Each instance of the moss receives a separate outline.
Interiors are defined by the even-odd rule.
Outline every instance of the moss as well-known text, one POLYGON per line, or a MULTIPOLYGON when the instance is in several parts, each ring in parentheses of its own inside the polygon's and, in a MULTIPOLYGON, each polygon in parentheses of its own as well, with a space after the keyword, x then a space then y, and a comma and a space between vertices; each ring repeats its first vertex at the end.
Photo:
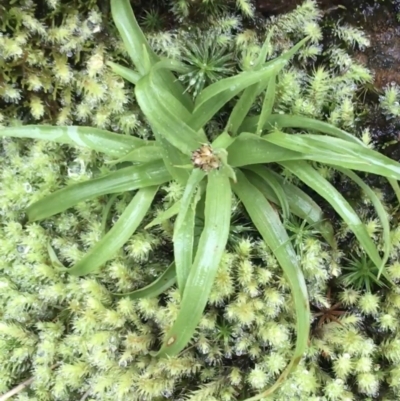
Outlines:
MULTIPOLYGON (((25 222, 23 210, 29 203, 69 183, 81 181, 113 168, 102 156, 88 150, 37 141, 1 139, 0 252, 0 394, 33 375, 33 384, 18 396, 18 400, 138 400, 185 399, 193 401, 240 400, 273 383, 290 358, 293 341, 294 319, 288 285, 271 253, 249 227, 240 205, 234 204, 230 246, 219 269, 207 309, 192 343, 179 357, 156 361, 149 356, 176 316, 179 305, 179 293, 174 287, 158 298, 135 300, 114 297, 113 292, 124 292, 145 286, 164 270, 171 260, 171 229, 169 225, 139 231, 98 276, 80 279, 58 272, 55 263, 73 264, 102 236, 102 213, 109 198, 103 197, 80 205, 40 224, 25 222), (55 252, 49 255, 48 244, 55 252)), ((108 60, 126 61, 126 56, 111 24, 106 5, 96 9, 94 2, 48 0, 36 7, 33 2, 13 2, 0 17, 3 34, 0 38, 0 125, 34 122, 57 124, 73 123, 104 127, 125 135, 151 137, 151 131, 139 112, 130 87, 105 68, 108 60)), ((370 72, 349 56, 348 45, 368 45, 362 32, 347 26, 336 26, 332 31, 339 42, 324 48, 321 42, 321 13, 313 1, 307 1, 292 13, 260 21, 254 30, 248 20, 253 14, 252 2, 173 0, 169 11, 159 16, 176 23, 174 29, 158 30, 158 25, 147 26, 152 47, 187 62, 190 45, 196 47, 189 25, 201 14, 208 18, 197 26, 201 35, 219 39, 217 44, 203 42, 206 46, 228 49, 229 59, 217 52, 220 64, 214 73, 224 75, 232 69, 246 69, 257 57, 263 40, 273 26, 268 57, 273 57, 299 39, 307 30, 313 41, 279 78, 275 110, 324 118, 355 133, 362 105, 355 101, 358 89, 371 80, 370 72)), ((287 224, 301 259, 313 305, 329 307, 340 301, 346 314, 339 316, 338 321, 326 319, 321 326, 316 319, 308 353, 297 370, 274 396, 274 400, 352 400, 384 397, 393 401, 400 385, 399 375, 400 343, 398 332, 400 296, 396 287, 372 294, 359 288, 333 286, 344 262, 343 254, 356 254, 358 249, 351 241, 345 226, 339 232, 338 239, 348 243, 335 256, 312 228, 291 219, 287 224), (334 298, 327 297, 327 286, 334 289, 334 298)), ((166 188, 153 213, 164 209, 181 196, 182 188, 174 182, 166 188)), ((394 249, 388 271, 393 280, 398 281, 399 229, 393 231, 394 249)), ((114 199, 108 223, 113 224, 130 199, 125 196, 114 199)), ((383 109, 395 115, 397 90, 389 89, 382 102, 383 109)), ((223 113, 207 127, 211 138, 225 117, 223 113)), ((373 218, 368 204, 359 203, 365 221, 373 218)), ((370 220, 370 235, 379 243, 379 228, 370 220)), ((331 170, 325 174, 335 180, 331 170)), ((368 132, 362 137, 369 142, 368 132)))

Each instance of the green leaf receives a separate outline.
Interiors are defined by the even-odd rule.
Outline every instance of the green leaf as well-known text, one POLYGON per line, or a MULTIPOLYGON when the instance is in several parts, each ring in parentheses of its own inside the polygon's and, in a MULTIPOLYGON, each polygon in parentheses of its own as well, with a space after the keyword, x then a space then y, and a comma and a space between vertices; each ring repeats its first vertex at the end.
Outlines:
POLYGON ((231 113, 227 124, 225 129, 234 136, 238 134, 239 129, 250 110, 256 99, 258 94, 267 87, 269 81, 264 81, 259 83, 254 84, 246 88, 236 103, 231 113))
MULTIPOLYGON (((259 70, 265 64, 269 49, 272 47, 271 42, 272 37, 276 30, 274 26, 269 29, 269 30, 266 38, 261 49, 256 61, 255 62, 253 67, 252 70, 259 70)), ((299 49, 295 47, 291 50, 295 52, 299 49)))
POLYGON ((157 186, 143 188, 138 191, 115 224, 99 242, 95 244, 83 258, 82 260, 66 271, 71 274, 77 276, 82 276, 96 271, 108 261, 114 257, 119 250, 130 238, 139 226, 146 215, 158 190, 157 186))
POLYGON ((229 179, 221 171, 213 170, 208 175, 208 179, 205 206, 205 222, 192 268, 190 270, 177 319, 166 335, 162 347, 155 356, 164 357, 176 355, 185 347, 190 340, 201 318, 209 296, 229 235, 231 204, 231 192, 229 179))
POLYGON ((361 188, 371 201, 381 222, 383 233, 383 247, 384 253, 381 266, 379 266, 378 279, 382 273, 385 266, 389 258, 392 249, 391 240, 390 225, 388 215, 382 203, 378 197, 375 193, 369 186, 364 183, 365 182, 353 172, 347 169, 337 168, 337 170, 341 172, 352 180, 361 188))
MULTIPOLYGON (((191 127, 196 130, 204 126, 224 105, 241 92, 247 88, 259 83, 263 83, 269 80, 269 78, 276 75, 286 64, 291 57, 310 39, 307 37, 298 43, 291 49, 277 58, 266 63, 260 67, 261 62, 257 60, 257 64, 253 70, 240 73, 233 77, 222 79, 215 83, 205 88, 199 95, 196 100, 191 127)), ((247 98, 242 101, 242 105, 247 108, 249 103, 253 97, 249 90, 245 97, 247 98)), ((237 124, 241 117, 238 116, 232 127, 228 122, 228 131, 232 128, 235 130, 237 124)), ((262 85, 253 88, 257 94, 265 87, 262 85)), ((263 48, 261 54, 266 49, 263 48)))
POLYGON ((102 230, 101 228, 102 235, 105 235, 107 231, 107 223, 111 210, 112 207, 115 202, 117 197, 118 197, 118 194, 115 194, 111 196, 107 203, 102 212, 102 225, 101 223, 102 230))
POLYGON ((366 228, 355 211, 340 193, 324 178, 311 166, 306 162, 298 161, 300 162, 280 162, 281 165, 287 169, 322 197, 327 200, 344 221, 357 238, 362 246, 373 262, 378 268, 383 264, 375 245, 371 239, 366 228))
MULTIPOLYGON (((324 218, 322 210, 314 200, 298 187, 286 181, 272 170, 271 172, 280 183, 285 194, 291 213, 292 213, 316 228, 321 234, 327 242, 334 250, 338 247, 334 236, 334 230, 331 224, 327 221, 324 218)), ((277 204, 279 201, 267 182, 260 177, 256 175, 251 165, 245 168, 251 171, 246 172, 246 176, 253 185, 257 187, 267 199, 277 204)))
MULTIPOLYGON (((348 133, 328 123, 310 118, 301 116, 285 114, 272 114, 264 125, 264 129, 270 129, 275 127, 279 128, 296 128, 308 130, 313 130, 349 141, 355 143, 363 144, 359 139, 348 133)), ((241 131, 248 132, 256 132, 257 126, 260 116, 253 116, 246 119, 240 129, 241 131)))
POLYGON ((30 221, 34 221, 46 218, 66 210, 80 202, 98 197, 106 194, 119 193, 150 186, 159 185, 164 183, 171 179, 170 175, 166 169, 162 161, 158 161, 142 165, 127 167, 94 179, 69 186, 60 190, 29 206, 27 210, 28 217, 30 221))
POLYGON ((248 399, 249 400, 258 400, 265 397, 273 392, 286 378, 290 373, 299 363, 308 345, 311 318, 310 313, 308 295, 304 277, 298 262, 297 256, 294 250, 287 233, 277 214, 270 204, 265 198, 261 192, 248 181, 244 173, 239 171, 237 175, 238 179, 238 183, 233 187, 234 191, 242 202, 253 223, 270 249, 275 256, 283 270, 286 278, 289 283, 292 293, 296 314, 296 328, 297 336, 296 345, 293 357, 284 371, 273 386, 259 395, 248 399))
POLYGON ((260 165, 256 165, 254 166, 249 166, 248 168, 262 178, 268 185, 275 195, 278 202, 277 203, 281 208, 283 213, 284 219, 287 220, 290 215, 290 210, 288 200, 285 192, 282 185, 276 178, 272 171, 265 167, 260 165))
POLYGON ((125 162, 145 163, 162 159, 162 148, 159 146, 142 146, 142 147, 135 149, 118 159, 105 163, 113 165, 125 162))
POLYGON ((192 129, 177 115, 173 111, 169 109, 170 105, 164 103, 159 99, 158 92, 163 92, 154 89, 150 81, 150 77, 146 76, 139 81, 135 88, 136 98, 141 109, 151 125, 152 129, 156 131, 181 152, 187 156, 191 156, 192 152, 199 147, 202 142, 198 136, 197 132, 192 129))
POLYGON ((159 215, 148 224, 145 227, 145 229, 148 229, 154 226, 162 224, 165 221, 173 217, 179 213, 181 200, 180 202, 180 200, 175 203, 169 208, 160 213, 159 215))
POLYGON ((262 138, 268 142, 287 149, 304 153, 307 159, 335 166, 363 171, 390 178, 400 180, 400 164, 377 152, 364 146, 338 138, 316 135, 307 134, 303 135, 295 134, 293 135, 277 132, 266 135, 262 138))
POLYGON ((29 138, 54 142, 87 148, 112 156, 117 157, 124 155, 134 149, 152 144, 154 142, 146 141, 130 136, 115 133, 91 127, 69 126, 64 127, 40 125, 25 125, 23 126, 16 126, 0 128, 0 137, 6 137, 29 138))
POLYGON ((149 72, 148 67, 146 64, 146 57, 150 60, 151 64, 155 64, 158 60, 158 58, 149 45, 141 29, 138 24, 129 2, 129 0, 111 0, 111 9, 113 20, 123 41, 126 50, 141 76, 149 72))
POLYGON ((118 294, 119 293, 113 293, 114 296, 119 297, 128 297, 132 299, 149 298, 154 298, 158 296, 174 285, 176 282, 176 275, 175 266, 173 262, 154 282, 145 287, 131 292, 118 294))
POLYGON ((205 172, 199 169, 194 169, 191 174, 185 188, 180 204, 180 208, 174 227, 173 241, 174 249, 174 257, 176 268, 178 287, 183 297, 185 285, 193 262, 194 234, 196 207, 198 198, 195 196, 198 186, 205 176, 205 172))
POLYGON ((177 72, 181 74, 187 74, 191 72, 191 68, 186 64, 178 60, 172 59, 167 58, 163 57, 152 67, 152 71, 153 73, 158 70, 162 69, 166 69, 172 71, 177 72))
POLYGON ((122 78, 135 85, 140 79, 141 75, 137 72, 129 68, 110 61, 108 61, 107 64, 111 69, 114 73, 122 77, 122 78))
POLYGON ((265 124, 269 119, 272 112, 275 100, 276 82, 276 75, 270 78, 268 85, 267 90, 265 94, 261 112, 259 120, 257 126, 256 134, 261 135, 265 124))
POLYGON ((400 188, 398 183, 397 180, 392 179, 388 179, 388 181, 392 188, 394 192, 399 203, 400 203, 400 188))
POLYGON ((228 161, 231 166, 238 167, 255 164, 271 163, 280 161, 291 160, 297 160, 302 159, 305 157, 302 153, 292 151, 275 145, 266 141, 257 135, 248 133, 241 133, 236 139, 231 146, 228 147, 228 161))
MULTIPOLYGON (((254 84, 246 88, 235 105, 230 115, 226 128, 226 130, 233 135, 237 135, 239 128, 253 105, 257 97, 268 85, 268 81, 254 84)), ((270 29, 259 55, 252 69, 253 70, 259 70, 264 65, 270 44, 270 42, 274 29, 270 29)))
POLYGON ((190 175, 190 171, 181 168, 176 166, 182 166, 191 163, 191 161, 189 157, 185 155, 177 149, 161 135, 158 131, 153 129, 153 133, 155 137, 157 142, 161 147, 164 164, 166 168, 174 180, 175 180, 182 185, 185 185, 190 175))
MULTIPOLYGON (((181 101, 165 88, 161 89, 164 82, 160 77, 160 75, 156 73, 156 71, 154 66, 149 76, 149 80, 145 83, 150 85, 153 94, 161 105, 166 105, 163 109, 175 125, 185 124, 184 127, 191 136, 197 139, 198 143, 204 143, 208 142, 207 137, 202 129, 195 132, 189 127, 192 117, 192 113, 183 105, 181 101)), ((157 118, 156 114, 153 118, 157 118)))
POLYGON ((258 71, 245 71, 233 77, 225 78, 205 88, 199 95, 196 100, 195 107, 190 125, 194 130, 198 130, 204 126, 221 108, 233 98, 245 89, 260 82, 264 82, 276 74, 282 69, 286 62, 278 58, 258 71))

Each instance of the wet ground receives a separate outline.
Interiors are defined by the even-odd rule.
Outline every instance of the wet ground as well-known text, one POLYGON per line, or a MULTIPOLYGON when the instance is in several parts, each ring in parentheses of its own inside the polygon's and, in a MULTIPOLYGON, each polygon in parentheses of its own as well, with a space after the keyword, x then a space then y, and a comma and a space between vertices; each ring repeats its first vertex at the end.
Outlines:
MULTIPOLYGON (((357 53, 357 58, 368 66, 375 73, 375 80, 374 84, 377 89, 381 89, 390 82, 400 83, 400 0, 324 0, 319 0, 318 3, 325 14, 325 17, 335 21, 341 20, 361 28, 367 32, 371 42, 371 46, 364 51, 357 53)), ((265 16, 274 15, 290 11, 303 2, 301 0, 256 0, 256 9, 265 16)))

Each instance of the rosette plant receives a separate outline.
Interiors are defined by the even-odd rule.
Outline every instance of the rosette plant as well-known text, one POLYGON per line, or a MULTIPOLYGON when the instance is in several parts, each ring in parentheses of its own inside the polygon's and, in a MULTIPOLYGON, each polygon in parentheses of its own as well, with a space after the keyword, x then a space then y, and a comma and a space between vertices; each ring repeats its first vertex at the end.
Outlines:
POLYGON ((356 236, 372 263, 382 270, 390 254, 389 222, 383 206, 375 194, 353 170, 380 175, 387 178, 399 196, 400 164, 367 147, 357 137, 326 123, 301 116, 272 114, 277 76, 289 59, 306 42, 307 37, 277 59, 266 62, 267 44, 263 47, 252 69, 221 80, 204 88, 193 101, 174 74, 190 72, 190 67, 178 61, 158 57, 149 46, 136 20, 128 0, 111 0, 111 8, 114 21, 135 69, 109 62, 112 70, 133 84, 137 102, 152 129, 154 140, 147 141, 90 127, 72 126, 61 127, 29 125, 1 129, 0 136, 27 137, 86 147, 113 157, 118 165, 116 170, 88 181, 68 186, 30 205, 26 212, 30 221, 41 220, 66 210, 83 201, 107 194, 137 191, 118 220, 97 244, 75 265, 66 269, 70 274, 80 276, 98 271, 134 233, 148 212, 160 186, 174 179, 184 187, 182 198, 148 225, 153 225, 175 217, 173 240, 174 261, 156 281, 147 287, 125 295, 135 298, 157 296, 176 282, 181 295, 180 310, 154 357, 174 356, 182 351, 191 339, 205 308, 229 235, 232 193, 239 198, 257 230, 279 263, 291 288, 296 316, 297 338, 293 357, 287 367, 273 386, 248 400, 257 400, 273 392, 299 362, 307 346, 310 323, 309 304, 305 282, 298 259, 283 222, 291 213, 317 227, 328 243, 335 248, 332 226, 324 220, 321 208, 299 187, 286 181, 279 172, 283 167, 328 202, 356 236), (368 234, 367 229, 349 203, 315 168, 315 163, 323 163, 341 172, 359 185, 373 203, 383 228, 383 247, 381 253, 368 234), (224 130, 210 143, 205 126, 224 106, 232 108, 224 130), (260 95, 264 97, 260 115, 248 116, 251 107, 260 95), (202 234, 196 236, 200 221, 202 234))

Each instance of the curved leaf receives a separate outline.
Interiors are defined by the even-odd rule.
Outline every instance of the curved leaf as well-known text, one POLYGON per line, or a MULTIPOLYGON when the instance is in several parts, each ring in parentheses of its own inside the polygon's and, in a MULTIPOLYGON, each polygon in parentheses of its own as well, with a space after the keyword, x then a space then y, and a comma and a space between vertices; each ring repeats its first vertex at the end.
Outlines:
POLYGON ((265 124, 268 120, 272 112, 275 100, 276 82, 276 76, 272 76, 269 81, 266 93, 265 94, 261 112, 259 120, 257 126, 256 134, 261 135, 265 124))
POLYGON ((337 170, 341 172, 355 182, 364 192, 368 196, 372 203, 380 220, 382 225, 383 235, 383 245, 384 253, 381 266, 379 267, 378 280, 382 273, 385 266, 390 256, 391 250, 392 250, 391 241, 390 225, 388 215, 382 203, 378 197, 372 189, 359 177, 353 172, 347 169, 337 168, 337 170))
POLYGON ((136 98, 141 109, 150 123, 151 127, 159 133, 169 142, 181 152, 187 156, 191 156, 192 152, 200 146, 201 140, 197 137, 197 132, 192 129, 172 111, 168 109, 169 105, 165 104, 159 100, 157 93, 153 88, 150 81, 150 77, 146 76, 139 81, 135 88, 136 98))
POLYGON ((342 218, 347 225, 357 238, 362 246, 373 262, 378 268, 383 264, 375 245, 371 239, 366 228, 355 211, 340 193, 324 178, 311 166, 306 162, 295 162, 281 162, 279 163, 330 203, 335 210, 342 218))
POLYGON ((297 337, 295 350, 291 361, 273 386, 255 397, 251 397, 247 401, 253 401, 262 399, 272 393, 286 378, 290 373, 299 363, 308 345, 310 325, 311 320, 307 290, 304 277, 298 262, 297 256, 294 250, 287 233, 277 214, 270 204, 259 190, 251 184, 240 170, 237 175, 238 177, 238 183, 233 187, 234 191, 242 202, 252 221, 264 240, 275 256, 284 272, 285 276, 289 283, 292 293, 296 314, 296 327, 297 337))
POLYGON ((60 190, 29 206, 27 210, 27 214, 30 221, 40 220, 64 211, 80 202, 107 194, 118 193, 155 185, 159 185, 164 183, 172 178, 166 169, 162 161, 158 161, 143 165, 127 167, 94 179, 69 186, 60 190))
POLYGON ((107 64, 111 69, 114 73, 122 77, 122 78, 135 85, 140 79, 141 77, 139 73, 129 68, 110 61, 108 61, 107 64))
POLYGON ((262 137, 267 141, 281 147, 306 154, 311 154, 310 159, 335 166, 359 170, 399 180, 400 178, 400 164, 385 156, 367 147, 338 138, 308 134, 304 135, 293 135, 281 133, 273 133, 262 137))
POLYGON ((138 191, 115 224, 97 244, 92 247, 82 260, 66 271, 71 274, 77 276, 82 276, 96 271, 109 260, 113 258, 118 251, 129 239, 139 226, 146 215, 158 190, 157 186, 143 188, 138 191))
POLYGON ((268 84, 268 81, 254 84, 244 90, 242 94, 236 103, 231 113, 225 129, 233 135, 237 135, 242 124, 260 92, 266 88, 268 84))
POLYGON ((35 125, 20 126, 0 128, 0 137, 4 136, 22 138, 29 138, 54 142, 87 148, 115 157, 121 156, 136 148, 153 144, 153 142, 147 141, 137 138, 91 127, 69 126, 63 127, 57 126, 35 125))
POLYGON ((163 211, 154 219, 148 224, 145 227, 145 229, 148 229, 156 225, 158 225, 178 214, 180 209, 180 200, 167 209, 163 211))
POLYGON ((259 165, 249 166, 249 170, 253 171, 255 173, 263 179, 268 185, 275 195, 278 202, 277 204, 281 207, 283 214, 285 220, 289 218, 290 214, 290 209, 287 197, 282 185, 276 178, 274 174, 267 168, 263 166, 259 165))
POLYGON ((115 194, 111 196, 107 203, 102 212, 102 221, 101 225, 102 229, 101 228, 102 235, 105 235, 107 231, 107 223, 111 210, 112 207, 115 202, 118 195, 119 194, 115 194))
POLYGON ((174 285, 176 282, 176 275, 175 266, 173 262, 156 280, 147 286, 137 290, 131 292, 125 293, 113 293, 114 296, 119 297, 128 297, 132 299, 147 298, 153 298, 158 296, 174 285))
MULTIPOLYGON (((331 224, 327 221, 324 218, 322 210, 314 200, 298 187, 286 181, 276 173, 271 172, 281 184, 286 196, 290 211, 292 213, 316 228, 321 234, 327 242, 334 250, 338 247, 334 236, 334 230, 331 224)), ((269 200, 277 204, 278 200, 267 182, 254 173, 251 166, 245 169, 249 169, 250 171, 246 172, 246 176, 251 183, 269 200)))
MULTIPOLYGON (((283 128, 296 128, 308 130, 314 130, 355 143, 364 144, 357 138, 349 133, 334 126, 328 123, 307 117, 287 114, 272 114, 264 125, 264 129, 270 129, 274 127, 283 128)), ((257 126, 260 116, 256 116, 248 117, 240 128, 241 131, 248 132, 256 132, 257 126)))
MULTIPOLYGON (((237 76, 222 79, 215 83, 205 88, 199 95, 196 100, 191 125, 193 129, 197 130, 204 126, 224 105, 234 97, 247 88, 251 86, 269 79, 271 76, 275 76, 286 64, 289 59, 309 40, 308 36, 299 42, 289 50, 277 58, 262 65, 260 59, 256 61, 255 69, 249 71, 245 71, 236 75, 237 76)), ((243 101, 243 105, 247 107, 248 103, 251 99, 250 92, 248 92, 248 98, 246 102, 243 101)), ((258 92, 263 88, 262 87, 252 87, 258 92)), ((263 47, 260 56, 264 53, 266 47, 263 47)))
POLYGON ((149 72, 145 59, 149 59, 152 64, 158 61, 158 58, 149 45, 143 33, 138 24, 130 4, 129 0, 111 0, 111 11, 114 22, 124 43, 125 48, 136 68, 142 76, 149 72))
POLYGON ((231 192, 229 178, 219 171, 213 170, 208 175, 208 180, 205 204, 205 224, 199 242, 194 262, 187 280, 178 317, 166 335, 162 347, 155 356, 163 357, 176 355, 185 347, 190 340, 201 318, 209 296, 229 235, 231 204, 231 192))
POLYGON ((275 145, 266 141, 257 135, 248 133, 241 133, 236 139, 227 149, 228 153, 228 161, 231 166, 238 167, 255 164, 271 163, 280 161, 304 159, 304 155, 298 152, 292 151, 275 145))
POLYGON ((198 130, 204 126, 221 108, 233 98, 245 89, 250 86, 268 79, 272 76, 277 74, 280 69, 282 69, 286 62, 278 58, 274 60, 258 71, 245 71, 233 77, 225 78, 205 88, 199 95, 196 100, 195 107, 190 125, 194 130, 198 130))
POLYGON ((183 296, 185 286, 193 261, 194 234, 196 207, 197 203, 196 194, 196 189, 205 176, 205 172, 199 169, 194 169, 191 174, 187 183, 182 197, 180 203, 180 208, 174 227, 173 241, 174 249, 174 256, 178 286, 182 297, 183 296))
POLYGON ((144 146, 133 150, 128 153, 120 158, 106 163, 111 165, 122 163, 124 162, 145 163, 162 159, 162 148, 159 146, 144 146))
POLYGON ((185 185, 190 175, 190 171, 179 167, 186 165, 190 162, 190 158, 182 153, 163 137, 158 131, 153 128, 153 133, 158 143, 161 147, 164 164, 166 168, 174 180, 175 180, 182 185, 185 185))

